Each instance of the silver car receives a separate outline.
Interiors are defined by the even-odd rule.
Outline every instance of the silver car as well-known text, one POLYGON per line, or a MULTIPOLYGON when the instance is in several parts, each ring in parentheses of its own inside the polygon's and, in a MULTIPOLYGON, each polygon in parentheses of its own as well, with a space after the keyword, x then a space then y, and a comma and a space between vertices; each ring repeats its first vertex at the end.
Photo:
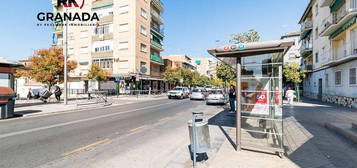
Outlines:
POLYGON ((177 87, 172 90, 170 90, 167 94, 167 95, 169 99, 174 98, 178 98, 182 99, 190 97, 189 96, 189 91, 187 87, 177 87))
POLYGON ((208 91, 208 96, 206 98, 206 102, 207 106, 209 104, 226 104, 228 101, 228 97, 224 92, 222 89, 213 89, 208 91))
POLYGON ((190 96, 190 100, 205 100, 206 96, 206 91, 204 89, 196 88, 194 89, 193 89, 190 96))

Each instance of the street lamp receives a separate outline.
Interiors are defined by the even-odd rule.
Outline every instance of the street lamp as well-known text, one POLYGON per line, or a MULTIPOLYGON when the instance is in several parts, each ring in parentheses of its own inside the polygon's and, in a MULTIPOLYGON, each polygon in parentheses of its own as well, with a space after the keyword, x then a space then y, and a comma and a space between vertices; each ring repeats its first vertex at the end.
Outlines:
MULTIPOLYGON (((67 65, 68 49, 68 20, 66 20, 65 37, 65 46, 64 63, 64 104, 67 105, 68 105, 68 99, 67 82, 67 65)), ((66 12, 67 14, 68 10, 66 7, 66 12)))

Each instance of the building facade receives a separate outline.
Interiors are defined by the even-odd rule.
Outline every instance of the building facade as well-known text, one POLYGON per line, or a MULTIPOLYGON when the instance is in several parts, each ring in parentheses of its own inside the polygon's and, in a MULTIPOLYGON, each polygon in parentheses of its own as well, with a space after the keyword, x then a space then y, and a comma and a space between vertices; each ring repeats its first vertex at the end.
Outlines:
POLYGON ((291 32, 286 34, 281 37, 281 39, 290 39, 295 41, 295 43, 292 47, 291 45, 290 49, 285 53, 284 58, 284 63, 296 62, 300 64, 301 60, 300 47, 301 49, 300 36, 300 31, 296 31, 298 32, 291 32))
POLYGON ((171 60, 172 64, 171 68, 182 68, 194 71, 196 71, 196 67, 192 59, 186 55, 169 55, 165 56, 162 56, 163 59, 171 60))
POLYGON ((304 95, 308 97, 338 104, 349 107, 357 107, 357 83, 356 79, 357 57, 357 0, 311 0, 300 21, 301 26, 303 31, 301 35, 302 47, 301 53, 305 67, 312 66, 312 69, 304 81, 304 95))
POLYGON ((215 76, 214 75, 213 73, 214 73, 216 68, 215 65, 217 65, 213 58, 193 58, 192 60, 194 65, 195 65, 197 72, 204 76, 211 77, 215 76))
MULTIPOLYGON (((134 89, 146 89, 150 87, 152 90, 163 89, 162 73, 163 60, 160 54, 163 50, 163 37, 164 39, 163 26, 164 22, 161 15, 164 10, 164 6, 160 0, 99 0, 85 1, 85 5, 82 9, 74 8, 56 7, 57 1, 53 0, 54 12, 64 13, 79 12, 97 13, 99 19, 94 26, 71 26, 65 27, 60 25, 54 27, 54 33, 56 36, 55 46, 65 48, 66 41, 68 41, 68 52, 69 60, 77 61, 78 65, 74 71, 70 73, 71 83, 70 82, 71 89, 82 89, 87 90, 90 84, 86 76, 92 64, 96 64, 110 73, 110 80, 103 85, 102 89, 114 89, 118 87, 115 82, 119 82, 119 86, 121 90, 125 88, 134 89)), ((87 23, 82 21, 81 24, 87 23)))

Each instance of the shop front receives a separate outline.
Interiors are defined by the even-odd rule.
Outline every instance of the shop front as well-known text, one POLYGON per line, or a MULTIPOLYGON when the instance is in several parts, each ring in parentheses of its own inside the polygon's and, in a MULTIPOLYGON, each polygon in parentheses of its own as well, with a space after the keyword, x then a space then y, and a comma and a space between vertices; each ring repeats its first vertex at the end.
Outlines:
POLYGON ((283 145, 283 122, 282 99, 283 56, 284 54, 294 43, 293 41, 281 40, 270 41, 250 43, 233 45, 218 47, 208 50, 209 53, 235 69, 237 74, 237 84, 236 88, 237 95, 236 134, 236 140, 237 150, 243 149, 254 150, 277 153, 282 156, 284 152, 283 145))

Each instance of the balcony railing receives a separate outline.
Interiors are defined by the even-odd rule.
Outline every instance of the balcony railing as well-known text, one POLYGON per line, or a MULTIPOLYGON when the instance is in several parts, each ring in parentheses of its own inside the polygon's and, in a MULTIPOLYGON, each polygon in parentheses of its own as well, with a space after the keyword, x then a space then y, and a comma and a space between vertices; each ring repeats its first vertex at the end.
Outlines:
POLYGON ((160 50, 163 50, 163 45, 158 42, 157 42, 153 40, 151 40, 151 44, 156 47, 160 50))
POLYGON ((162 36, 163 38, 164 36, 164 29, 162 28, 155 28, 154 26, 150 26, 152 27, 150 28, 158 34, 162 36))
POLYGON ((300 52, 302 57, 304 58, 312 53, 313 47, 312 43, 310 42, 308 43, 303 43, 300 48, 300 52))
POLYGON ((152 54, 151 55, 151 60, 159 63, 163 64, 163 59, 159 56, 152 54))
POLYGON ((162 2, 160 1, 162 0, 153 0, 151 1, 154 6, 159 10, 161 11, 164 10, 164 6, 162 2))
POLYGON ((301 24, 301 31, 304 31, 313 29, 313 22, 311 21, 307 21, 301 24))
POLYGON ((159 23, 159 24, 163 24, 164 21, 160 14, 154 10, 151 10, 152 19, 159 23))

